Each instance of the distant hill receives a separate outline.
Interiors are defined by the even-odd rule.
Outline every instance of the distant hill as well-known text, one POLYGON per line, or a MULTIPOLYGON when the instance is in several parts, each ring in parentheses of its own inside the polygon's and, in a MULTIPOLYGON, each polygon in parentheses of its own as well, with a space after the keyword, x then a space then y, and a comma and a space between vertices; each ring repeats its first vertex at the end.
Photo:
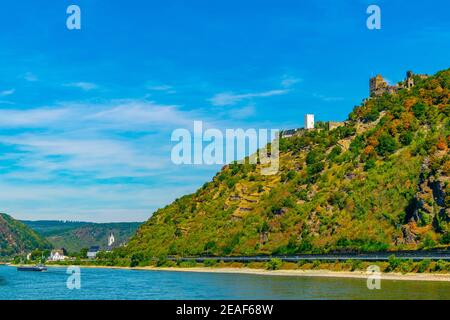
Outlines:
POLYGON ((78 252, 82 249, 92 246, 99 246, 106 249, 110 232, 112 232, 115 238, 115 242, 114 247, 127 242, 137 229, 140 223, 95 223, 83 222, 61 221, 21 221, 25 224, 47 239, 51 243, 54 248, 64 248, 68 251, 73 253, 78 252))
POLYGON ((0 257, 11 257, 19 254, 23 254, 31 251, 35 249, 50 249, 51 244, 25 224, 19 221, 4 213, 0 213, 0 257))
POLYGON ((129 257, 144 265, 151 257, 167 255, 191 256, 196 255, 246 255, 269 254, 322 253, 333 251, 368 251, 431 248, 450 245, 450 68, 427 78, 416 76, 414 88, 401 88, 393 94, 385 93, 367 100, 355 108, 344 125, 333 129, 320 124, 313 130, 300 130, 298 134, 280 140, 280 172, 272 176, 261 176, 261 164, 233 164, 225 166, 213 179, 193 194, 184 196, 154 213, 150 219, 140 227, 127 246, 116 251, 122 257, 129 257))

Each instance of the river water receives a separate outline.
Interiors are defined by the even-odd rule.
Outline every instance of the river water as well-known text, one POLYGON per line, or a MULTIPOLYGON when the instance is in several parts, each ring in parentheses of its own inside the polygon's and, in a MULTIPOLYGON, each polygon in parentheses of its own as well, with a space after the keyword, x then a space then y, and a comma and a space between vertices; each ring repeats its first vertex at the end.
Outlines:
POLYGON ((119 299, 124 300, 143 299, 147 300, 168 299, 315 299, 450 299, 450 282, 426 282, 382 280, 380 290, 368 290, 365 279, 349 279, 306 277, 296 277, 236 274, 126 270, 114 269, 100 269, 82 268, 79 279, 80 289, 68 289, 67 280, 70 275, 66 273, 66 268, 51 268, 46 272, 18 272, 14 267, 0 266, 0 300, 19 299, 61 299, 65 300, 78 299, 119 299))

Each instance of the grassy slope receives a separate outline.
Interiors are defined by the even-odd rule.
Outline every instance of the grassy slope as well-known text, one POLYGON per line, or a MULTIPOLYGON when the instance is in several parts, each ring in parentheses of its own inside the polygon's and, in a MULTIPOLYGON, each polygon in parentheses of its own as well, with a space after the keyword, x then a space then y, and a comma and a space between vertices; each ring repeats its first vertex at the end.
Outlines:
POLYGON ((186 196, 159 210, 141 227, 126 247, 117 251, 118 255, 144 261, 151 257, 169 254, 179 256, 210 254, 221 255, 284 254, 349 250, 370 251, 392 249, 415 249, 450 244, 449 179, 450 165, 448 151, 450 132, 450 70, 446 70, 426 80, 416 79, 416 86, 411 91, 403 90, 398 95, 388 95, 370 100, 353 111, 346 126, 330 131, 324 129, 305 132, 300 136, 280 140, 281 164, 279 175, 262 177, 259 165, 231 165, 226 167, 194 194, 186 196))

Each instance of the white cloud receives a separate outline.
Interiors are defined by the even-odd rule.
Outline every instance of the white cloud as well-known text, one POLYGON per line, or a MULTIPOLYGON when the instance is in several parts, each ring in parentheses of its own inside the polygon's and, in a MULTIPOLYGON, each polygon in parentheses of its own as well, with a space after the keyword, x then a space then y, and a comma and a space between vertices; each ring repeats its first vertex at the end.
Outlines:
POLYGON ((4 109, 0 110, 0 127, 29 127, 44 126, 68 116, 71 110, 65 109, 39 108, 37 109, 30 109, 26 110, 16 109, 4 109))
POLYGON ((108 123, 111 125, 128 126, 144 125, 145 126, 162 126, 173 125, 178 126, 182 125, 184 126, 188 125, 193 121, 192 116, 189 112, 180 111, 179 106, 173 105, 160 105, 150 101, 130 100, 116 101, 111 106, 104 109, 91 115, 86 116, 85 119, 90 120, 94 120, 99 122, 108 123))
POLYGON ((88 82, 76 82, 72 83, 68 83, 64 86, 78 88, 84 90, 84 91, 88 91, 93 90, 98 88, 98 85, 88 82))
POLYGON ((126 177, 147 177, 153 175, 160 170, 171 166, 169 150, 165 150, 170 143, 170 132, 178 127, 190 128, 196 119, 205 120, 205 126, 209 126, 207 119, 197 112, 187 112, 174 105, 160 105, 152 102, 137 100, 122 100, 99 104, 87 104, 65 103, 55 107, 46 107, 31 109, 0 109, 0 127, 17 129, 19 131, 11 135, 0 136, 0 146, 8 146, 8 152, 1 155, 1 159, 15 162, 14 171, 7 174, 9 178, 19 178, 29 175, 42 180, 54 178, 61 172, 71 175, 88 175, 95 179, 126 177))
MULTIPOLYGON (((158 104, 150 101, 130 99, 91 103, 66 102, 55 105, 29 109, 16 108, 0 109, 0 128, 15 130, 3 130, 0 140, 0 211, 5 211, 17 216, 31 218, 70 219, 104 221, 122 221, 148 218, 155 209, 169 203, 175 198, 195 190, 200 182, 213 176, 212 168, 194 168, 187 173, 185 168, 173 165, 170 159, 171 131, 177 128, 191 128, 194 120, 204 120, 204 127, 226 128, 230 125, 220 121, 220 114, 211 116, 209 110, 183 110, 182 106, 158 104), (181 179, 192 177, 193 171, 203 178, 185 182, 181 179)), ((252 113, 252 107, 242 109, 241 116, 252 113)), ((236 126, 237 120, 232 121, 236 126)))
POLYGON ((77 185, 69 186, 61 184, 44 186, 40 185, 22 185, 0 182, 0 211, 12 214, 15 218, 36 220, 37 219, 68 220, 76 220, 100 222, 143 221, 150 217, 151 213, 159 207, 166 205, 175 198, 192 191, 192 186, 183 185, 172 187, 170 192, 158 186, 152 187, 137 185, 77 185))
POLYGON ((70 129, 75 130, 80 128, 91 131, 121 129, 125 129, 133 131, 147 130, 151 130, 157 127, 190 126, 195 119, 204 119, 208 118, 196 111, 183 111, 178 105, 165 105, 157 104, 151 101, 139 100, 115 100, 110 102, 96 104, 67 102, 51 107, 44 107, 29 109, 0 109, 0 126, 11 128, 41 128, 66 131, 70 129))
POLYGON ((140 150, 138 146, 134 143, 104 138, 90 139, 83 139, 66 137, 61 138, 48 135, 44 136, 22 135, 15 137, 0 137, 0 142, 4 144, 14 145, 17 150, 21 152, 18 164, 23 168, 46 172, 59 171, 88 173, 97 178, 103 178, 131 176, 141 176, 150 175, 147 171, 163 167, 165 165, 159 157, 148 154, 146 150, 140 150))
POLYGON ((287 94, 290 90, 272 90, 270 91, 256 93, 236 94, 232 92, 228 92, 222 93, 217 94, 209 100, 214 106, 222 106, 233 105, 244 100, 254 98, 259 98, 268 97, 287 94))
POLYGON ((15 93, 15 89, 10 89, 8 90, 0 91, 0 96, 7 96, 11 95, 15 93))

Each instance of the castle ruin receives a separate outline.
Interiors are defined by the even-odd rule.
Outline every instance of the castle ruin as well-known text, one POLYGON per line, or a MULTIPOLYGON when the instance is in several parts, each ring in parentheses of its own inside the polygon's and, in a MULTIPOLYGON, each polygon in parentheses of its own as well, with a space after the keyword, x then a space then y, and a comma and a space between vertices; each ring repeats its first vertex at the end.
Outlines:
POLYGON ((393 94, 397 92, 402 89, 411 89, 415 84, 415 80, 414 80, 416 76, 424 79, 428 77, 428 75, 422 74, 415 75, 412 71, 408 71, 405 80, 396 85, 389 85, 385 79, 379 74, 377 76, 370 78, 369 84, 370 92, 371 97, 384 95, 384 93, 393 94))

